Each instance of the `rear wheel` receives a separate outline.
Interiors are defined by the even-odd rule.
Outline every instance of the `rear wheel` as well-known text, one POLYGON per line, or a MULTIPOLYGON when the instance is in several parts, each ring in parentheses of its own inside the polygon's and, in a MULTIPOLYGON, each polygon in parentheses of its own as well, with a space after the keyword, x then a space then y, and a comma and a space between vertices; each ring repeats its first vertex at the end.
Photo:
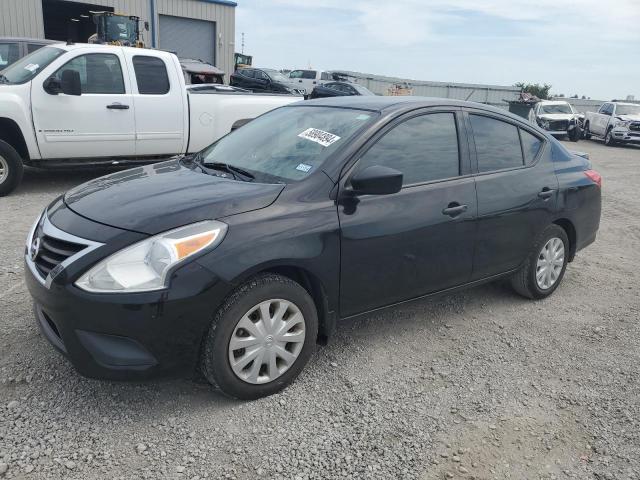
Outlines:
POLYGON ((21 158, 17 151, 10 145, 4 141, 0 141, 0 196, 4 196, 12 192, 21 182, 23 174, 23 163, 21 158))
POLYGON ((542 299, 552 294, 562 281, 567 265, 569 250, 569 242, 565 230, 556 224, 549 226, 540 236, 533 246, 525 263, 521 268, 512 278, 512 286, 517 293, 531 299, 542 299))
POLYGON ((201 370, 207 380, 226 395, 241 399, 255 399, 276 393, 292 383, 305 366, 314 351, 318 328, 317 312, 313 300, 304 288, 289 278, 273 274, 264 274, 256 277, 241 286, 226 300, 218 311, 205 338, 201 356, 201 370))
POLYGON ((586 121, 583 134, 585 139, 590 139, 591 137, 591 133, 589 129, 589 123, 587 122, 586 121))

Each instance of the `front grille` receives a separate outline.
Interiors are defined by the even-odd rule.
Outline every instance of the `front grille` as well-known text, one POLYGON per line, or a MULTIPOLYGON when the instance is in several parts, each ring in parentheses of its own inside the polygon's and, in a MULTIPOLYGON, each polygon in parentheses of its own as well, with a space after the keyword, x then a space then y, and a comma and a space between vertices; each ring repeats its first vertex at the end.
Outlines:
POLYGON ((558 120, 556 121, 550 121, 549 124, 549 130, 552 131, 567 131, 568 129, 568 121, 566 120, 558 120))
POLYGON ((40 227, 33 236, 39 240, 39 246, 36 256, 32 259, 37 270, 43 278, 46 278, 53 269, 69 258, 87 247, 87 245, 78 244, 55 238, 42 232, 40 227))
POLYGON ((629 129, 635 131, 640 131, 640 122, 634 122, 630 124, 629 129))

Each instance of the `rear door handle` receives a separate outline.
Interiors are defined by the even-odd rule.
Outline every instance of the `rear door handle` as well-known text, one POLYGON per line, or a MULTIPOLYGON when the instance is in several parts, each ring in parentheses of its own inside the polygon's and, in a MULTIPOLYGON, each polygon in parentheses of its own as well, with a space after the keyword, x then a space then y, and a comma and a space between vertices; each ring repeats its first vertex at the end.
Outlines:
POLYGON ((451 202, 446 208, 442 210, 442 213, 449 216, 453 218, 463 213, 468 209, 468 205, 460 205, 459 203, 455 202, 451 202))
POLYGON ((549 187, 544 187, 538 194, 538 197, 542 199, 546 200, 552 197, 554 193, 554 190, 547 188, 549 187))
POLYGON ((126 105, 118 103, 113 103, 115 104, 107 105, 107 109, 123 110, 127 110, 130 108, 129 105, 126 105))

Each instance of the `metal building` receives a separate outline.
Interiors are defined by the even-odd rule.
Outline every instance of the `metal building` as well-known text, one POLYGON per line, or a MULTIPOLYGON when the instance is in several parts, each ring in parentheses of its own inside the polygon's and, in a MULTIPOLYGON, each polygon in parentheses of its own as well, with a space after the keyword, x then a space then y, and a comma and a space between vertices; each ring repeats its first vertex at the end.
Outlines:
POLYGON ((521 90, 513 86, 506 86, 425 81, 406 79, 348 71, 333 71, 333 73, 362 85, 378 95, 411 95, 431 97, 450 98, 487 104, 503 108, 508 108, 508 101, 517 99, 521 90))
POLYGON ((175 52, 179 57, 199 59, 212 64, 229 74, 233 72, 233 62, 235 31, 235 2, 230 0, 88 0, 84 1, 68 0, 0 0, 0 36, 43 38, 66 41, 86 42, 95 29, 90 11, 107 11, 140 17, 142 38, 146 46, 175 52))

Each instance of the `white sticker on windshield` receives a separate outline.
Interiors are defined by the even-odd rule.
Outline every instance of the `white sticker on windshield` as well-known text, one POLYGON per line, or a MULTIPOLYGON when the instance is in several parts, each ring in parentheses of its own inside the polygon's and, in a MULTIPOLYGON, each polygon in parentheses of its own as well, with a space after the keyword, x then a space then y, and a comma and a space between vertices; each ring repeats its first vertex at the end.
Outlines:
POLYGON ((307 173, 313 168, 311 167, 313 166, 302 163, 301 163, 296 167, 296 171, 297 170, 307 173))
POLYGON ((39 65, 37 64, 29 64, 24 67, 25 71, 26 70, 33 72, 39 68, 39 65))
POLYGON ((297 136, 317 143, 325 147, 329 146, 339 140, 341 137, 338 136, 331 133, 314 128, 309 128, 304 131, 297 136))

